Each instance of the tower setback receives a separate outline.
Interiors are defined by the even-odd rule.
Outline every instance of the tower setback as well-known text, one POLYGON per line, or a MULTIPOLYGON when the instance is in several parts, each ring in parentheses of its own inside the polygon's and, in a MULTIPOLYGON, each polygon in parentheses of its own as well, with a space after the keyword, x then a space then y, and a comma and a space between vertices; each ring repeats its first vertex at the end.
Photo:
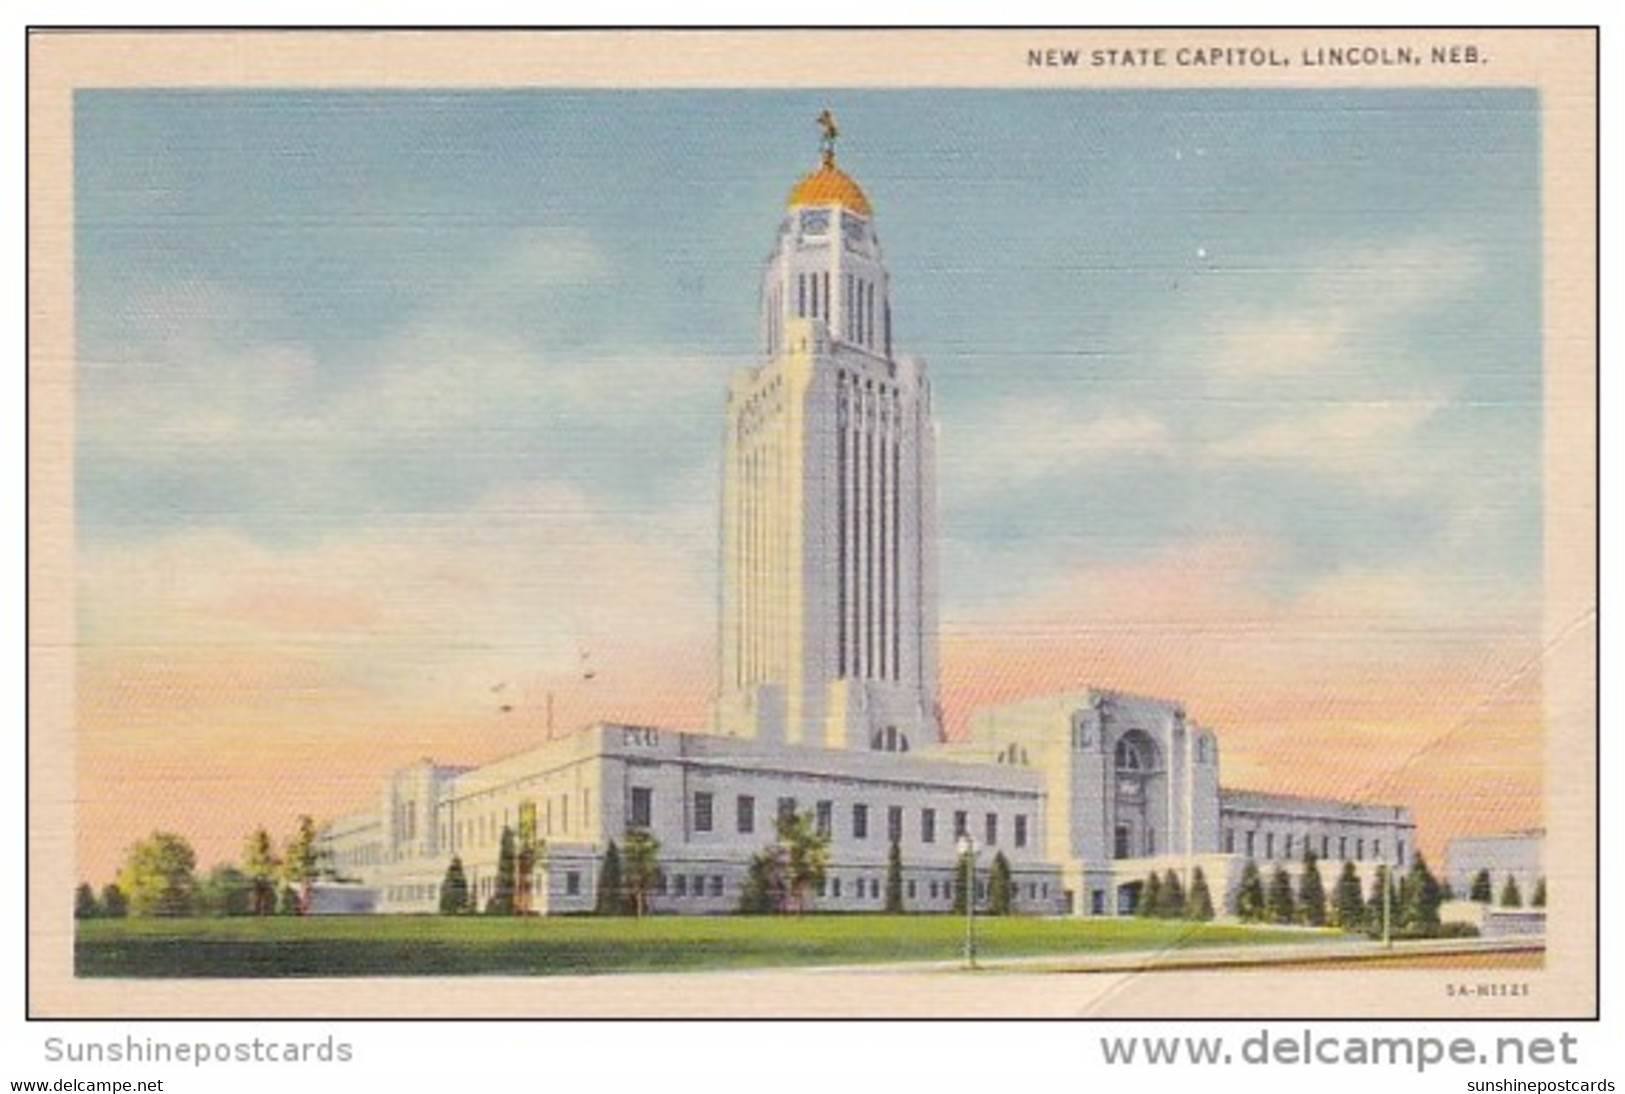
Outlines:
POLYGON ((761 363, 734 376, 728 393, 723 496, 723 583, 717 725, 720 733, 775 743, 904 752, 942 742, 938 705, 934 437, 929 387, 922 362, 894 354, 889 283, 869 201, 859 185, 835 164, 833 120, 826 115, 822 163, 793 187, 761 282, 761 363))

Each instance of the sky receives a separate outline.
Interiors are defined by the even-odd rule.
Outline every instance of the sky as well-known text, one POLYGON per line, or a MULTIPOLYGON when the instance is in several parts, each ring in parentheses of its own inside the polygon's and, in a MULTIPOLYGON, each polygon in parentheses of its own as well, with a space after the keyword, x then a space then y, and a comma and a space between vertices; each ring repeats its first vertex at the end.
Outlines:
POLYGON ((757 362, 757 285, 789 187, 817 164, 818 110, 840 118, 839 163, 865 187, 892 279, 896 347, 927 362, 938 421, 944 698, 952 735, 978 705, 1088 684, 1175 697, 1221 734, 1225 785, 1411 804, 1429 854, 1455 833, 1539 825, 1543 736, 1539 666, 1543 561, 1539 99, 1527 91, 841 91, 471 92, 81 91, 75 96, 77 678, 80 876, 110 881, 126 844, 155 827, 187 833, 205 864, 236 857, 247 832, 372 806, 384 773, 422 757, 479 763, 600 717, 699 729, 714 688, 722 402, 729 373, 757 362))

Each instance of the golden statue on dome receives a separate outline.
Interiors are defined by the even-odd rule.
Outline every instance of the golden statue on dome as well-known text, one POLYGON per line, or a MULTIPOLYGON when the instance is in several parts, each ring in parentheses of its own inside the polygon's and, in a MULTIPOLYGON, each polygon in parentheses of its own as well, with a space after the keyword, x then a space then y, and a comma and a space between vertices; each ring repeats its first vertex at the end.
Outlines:
POLYGON ((835 117, 829 109, 825 108, 821 112, 816 121, 822 131, 821 152, 823 163, 827 166, 833 166, 834 158, 835 142, 839 132, 836 123, 835 117))

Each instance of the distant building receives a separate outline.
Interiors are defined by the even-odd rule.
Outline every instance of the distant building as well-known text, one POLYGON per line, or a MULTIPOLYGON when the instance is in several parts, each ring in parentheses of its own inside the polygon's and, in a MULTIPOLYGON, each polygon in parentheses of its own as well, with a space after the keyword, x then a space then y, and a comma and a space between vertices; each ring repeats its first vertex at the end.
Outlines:
POLYGON ((904 904, 912 911, 949 911, 961 836, 974 841, 982 891, 995 853, 1010 862, 1017 911, 1109 915, 1129 912, 1148 872, 1204 870, 1218 905, 1235 889, 1246 860, 1295 866, 1308 850, 1329 862, 1354 861, 1367 879, 1379 864, 1407 865, 1416 830, 1406 808, 1222 790, 1218 739, 1175 702, 1101 689, 1078 690, 980 712, 966 742, 945 742, 938 696, 934 422, 925 365, 893 349, 889 282, 868 197, 835 163, 833 121, 828 118, 820 165, 793 187, 762 281, 761 363, 734 376, 727 398, 719 684, 713 732, 604 724, 478 768, 415 764, 387 780, 376 811, 335 820, 323 833, 335 869, 374 891, 379 912, 433 912, 448 861, 460 855, 477 901, 491 898, 502 831, 531 817, 547 850, 533 881, 532 908, 547 914, 591 909, 605 846, 637 827, 657 837, 666 880, 653 905, 660 912, 720 913, 737 907, 749 858, 773 839, 776 816, 804 812, 831 841, 829 876, 812 903, 825 910, 881 910, 889 846, 897 843, 904 865, 904 904))
POLYGON ((1530 829, 1519 831, 1461 836, 1450 840, 1446 846, 1444 870, 1455 896, 1460 900, 1468 897, 1475 879, 1481 871, 1488 870, 1491 880, 1492 903, 1499 904, 1508 876, 1516 882, 1524 906, 1528 905, 1540 880, 1545 877, 1544 845, 1545 829, 1530 829))

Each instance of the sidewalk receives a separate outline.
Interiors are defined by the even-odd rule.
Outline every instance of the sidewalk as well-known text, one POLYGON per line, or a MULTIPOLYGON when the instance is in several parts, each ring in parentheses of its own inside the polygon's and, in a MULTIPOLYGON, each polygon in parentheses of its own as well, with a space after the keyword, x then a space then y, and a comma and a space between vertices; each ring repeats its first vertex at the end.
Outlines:
MULTIPOLYGON (((1408 940, 1385 947, 1378 941, 1355 940, 1249 946, 1217 946, 1132 952, 1058 954, 1006 957, 978 955, 977 970, 1068 973, 1115 973, 1145 971, 1198 970, 1333 963, 1404 962, 1407 958, 1544 952, 1545 944, 1543 936, 1497 939, 1476 938, 1408 940)), ((859 974, 900 971, 964 971, 963 960, 809 967, 800 971, 811 973, 859 974)))

